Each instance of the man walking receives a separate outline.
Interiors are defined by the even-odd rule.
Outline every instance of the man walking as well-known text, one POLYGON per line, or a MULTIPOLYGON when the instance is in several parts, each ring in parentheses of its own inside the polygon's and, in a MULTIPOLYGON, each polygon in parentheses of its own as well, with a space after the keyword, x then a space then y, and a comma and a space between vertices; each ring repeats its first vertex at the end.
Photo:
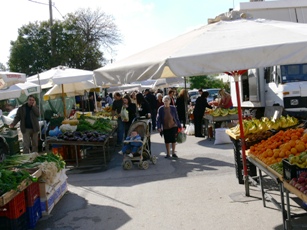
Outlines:
POLYGON ((28 98, 27 103, 24 104, 18 108, 16 115, 13 121, 10 125, 9 127, 12 128, 20 121, 20 127, 23 137, 23 154, 30 153, 30 149, 30 145, 32 148, 32 152, 39 152, 38 151, 38 140, 39 124, 38 120, 39 114, 39 109, 36 105, 36 101, 33 95, 29 95, 28 98))

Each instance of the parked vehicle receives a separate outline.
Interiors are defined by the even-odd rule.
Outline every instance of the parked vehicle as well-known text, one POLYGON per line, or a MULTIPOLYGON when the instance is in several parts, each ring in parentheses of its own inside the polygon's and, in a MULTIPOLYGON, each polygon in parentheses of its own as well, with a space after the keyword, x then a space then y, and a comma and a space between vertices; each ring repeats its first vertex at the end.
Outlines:
MULTIPOLYGON (((207 91, 209 94, 208 98, 207 99, 208 103, 209 102, 216 99, 218 97, 218 93, 220 89, 216 88, 213 88, 209 89, 203 89, 203 91, 207 91)), ((200 95, 198 91, 198 89, 192 89, 194 90, 189 90, 188 92, 191 102, 194 104, 196 100, 200 95)))
MULTIPOLYGON (((269 106, 278 105, 283 106, 288 115, 299 117, 307 117, 307 63, 305 64, 296 64, 276 66, 258 69, 250 69, 247 74, 242 75, 239 81, 241 104, 241 108, 248 109, 254 113, 258 117, 263 115, 264 107, 269 106)), ((237 100, 234 80, 232 78, 231 83, 231 93, 234 106, 237 106, 237 100)))

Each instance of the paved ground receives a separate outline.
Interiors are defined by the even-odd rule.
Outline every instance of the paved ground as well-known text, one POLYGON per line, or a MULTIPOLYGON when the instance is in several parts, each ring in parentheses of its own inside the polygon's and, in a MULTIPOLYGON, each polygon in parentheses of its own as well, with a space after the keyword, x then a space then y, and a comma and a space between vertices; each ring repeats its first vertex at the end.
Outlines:
MULTIPOLYGON (((250 197, 245 196, 244 186, 239 184, 235 174, 235 165, 232 144, 214 145, 212 140, 188 136, 186 143, 177 145, 178 160, 165 159, 165 149, 162 138, 155 132, 152 136, 152 152, 159 157, 157 165, 152 165, 146 170, 141 170, 136 167, 128 171, 122 169, 121 164, 122 156, 114 152, 107 170, 99 170, 92 172, 75 170, 68 172, 68 191, 49 215, 42 218, 38 223, 36 229, 43 230, 68 230, 73 229, 110 230, 121 229, 125 230, 136 229, 172 229, 195 230, 212 229, 216 230, 223 229, 231 230, 242 229, 248 230, 269 229, 282 229, 282 215, 271 202, 267 202, 267 207, 263 207, 260 192, 254 187, 250 187, 250 197)), ((272 191, 272 196, 279 198, 278 192, 272 191)))

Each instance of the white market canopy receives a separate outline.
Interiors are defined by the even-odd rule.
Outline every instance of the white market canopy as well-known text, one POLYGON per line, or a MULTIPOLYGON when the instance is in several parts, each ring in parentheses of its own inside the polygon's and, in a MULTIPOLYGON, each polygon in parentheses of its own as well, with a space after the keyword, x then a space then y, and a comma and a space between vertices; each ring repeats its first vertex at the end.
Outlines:
POLYGON ((80 95, 84 95, 85 91, 89 91, 92 89, 99 92, 100 90, 100 88, 96 86, 93 82, 94 81, 80 81, 82 82, 78 82, 60 85, 57 84, 47 91, 43 97, 44 100, 54 99, 55 98, 60 97, 64 94, 66 95, 64 96, 71 97, 80 95))
POLYGON ((107 87, 107 91, 108 93, 121 92, 126 92, 137 91, 141 91, 142 88, 140 84, 123 84, 125 85, 116 86, 112 86, 108 88, 107 87))
POLYGON ((28 77, 27 80, 34 83, 39 84, 44 88, 50 88, 56 84, 65 84, 84 81, 88 81, 93 80, 93 71, 84 70, 71 68, 64 66, 58 66, 44 72, 28 77))
POLYGON ((29 96, 30 95, 37 94, 41 92, 41 90, 40 86, 34 83, 28 82, 24 82, 26 83, 20 83, 13 85, 6 89, 1 89, 0 92, 0 100, 12 99, 21 97, 23 95, 29 96))
POLYGON ((176 77, 172 78, 167 78, 151 79, 143 81, 138 81, 131 83, 133 84, 137 84, 138 82, 141 86, 141 90, 146 89, 148 88, 153 90, 177 86, 179 84, 183 84, 184 82, 184 78, 182 77, 176 77))
POLYGON ((208 24, 163 43, 104 67, 94 70, 94 80, 97 85, 106 84, 126 84, 131 82, 162 78, 166 78, 178 76, 196 76, 235 70, 263 67, 272 66, 279 64, 307 63, 307 24, 260 19, 240 19, 231 21, 220 21, 212 24, 208 24))
POLYGON ((3 89, 9 87, 18 83, 22 83, 26 82, 26 75, 24 73, 8 72, 0 72, 0 89, 3 89))

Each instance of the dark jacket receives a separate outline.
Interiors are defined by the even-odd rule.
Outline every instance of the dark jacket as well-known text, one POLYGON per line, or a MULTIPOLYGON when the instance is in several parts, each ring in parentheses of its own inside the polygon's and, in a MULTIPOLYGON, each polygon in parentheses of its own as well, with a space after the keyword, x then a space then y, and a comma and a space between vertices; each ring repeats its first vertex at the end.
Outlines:
MULTIPOLYGON (((158 109, 156 121, 157 127, 157 129, 161 129, 162 128, 163 130, 164 116, 164 110, 165 106, 162 106, 158 109)), ((181 128, 181 124, 178 117, 177 111, 175 106, 170 106, 170 110, 172 117, 173 115, 174 120, 177 125, 178 128, 181 128)))
POLYGON ((186 120, 186 107, 184 99, 184 97, 178 97, 176 101, 176 105, 178 116, 179 116, 179 120, 184 121, 186 120))
POLYGON ((146 116, 149 112, 151 115, 151 109, 149 104, 147 100, 146 99, 141 103, 140 108, 142 110, 137 111, 139 112, 139 116, 146 116))
POLYGON ((129 121, 127 123, 131 124, 133 120, 136 116, 137 109, 136 104, 132 103, 131 102, 127 108, 126 108, 128 112, 129 117, 129 121))
MULTIPOLYGON (((20 128, 22 133, 25 133, 26 131, 26 120, 25 122, 26 116, 26 106, 28 106, 28 103, 26 103, 24 104, 18 108, 16 115, 12 123, 13 127, 14 126, 20 121, 20 128)), ((33 132, 39 132, 39 123, 38 119, 39 115, 39 109, 37 106, 33 106, 30 111, 30 117, 33 129, 33 132)))
POLYGON ((193 114, 194 116, 203 117, 204 115, 204 114, 206 107, 208 108, 212 108, 212 106, 208 104, 207 99, 203 97, 198 97, 196 100, 194 109, 193 114))
POLYGON ((155 111, 156 111, 157 107, 157 100, 155 96, 151 93, 149 92, 145 97, 145 98, 148 102, 150 106, 152 112, 155 111))

